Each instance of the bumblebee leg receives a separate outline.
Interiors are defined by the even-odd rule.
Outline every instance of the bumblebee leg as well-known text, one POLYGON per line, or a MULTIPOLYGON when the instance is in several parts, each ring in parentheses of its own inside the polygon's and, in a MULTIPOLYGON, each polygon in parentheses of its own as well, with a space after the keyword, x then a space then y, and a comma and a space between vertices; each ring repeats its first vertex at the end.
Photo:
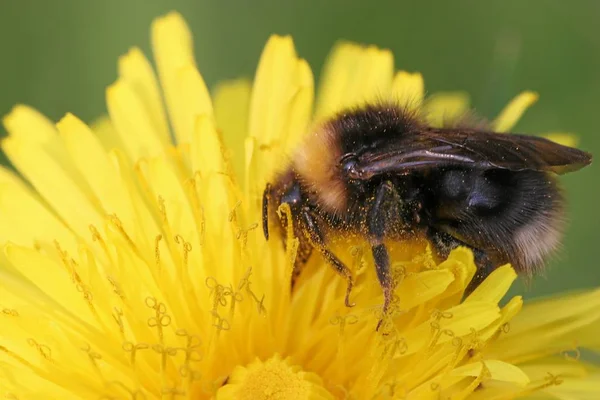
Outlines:
POLYGON ((262 217, 263 231, 265 239, 268 240, 269 238, 268 214, 269 210, 268 209, 269 199, 271 191, 271 184, 268 182, 263 192, 262 205, 262 217))
POLYGON ((345 305, 348 307, 352 307, 356 304, 349 302, 349 297, 354 284, 353 278, 350 269, 343 264, 334 254, 327 249, 324 237, 311 212, 307 207, 302 210, 302 218, 305 229, 310 241, 320 252, 323 256, 335 270, 339 274, 347 280, 347 286, 345 300, 345 305))
MULTIPOLYGON (((311 255, 313 250, 313 245, 306 236, 301 219, 301 211, 295 207, 291 208, 292 216, 285 216, 285 218, 281 219, 281 239, 283 247, 287 252, 288 239, 287 241, 287 228, 290 221, 288 221, 288 217, 290 217, 294 220, 293 225, 293 234, 297 239, 299 243, 297 249, 291 276, 290 289, 293 290, 300 275, 311 255)), ((268 192, 271 187, 267 187, 263 196, 263 204, 268 201, 268 192)), ((266 233, 269 228, 265 225, 268 223, 267 218, 263 212, 263 226, 266 233)))
MULTIPOLYGON (((372 245, 372 253, 374 258, 378 279, 383 290, 384 298, 384 302, 382 312, 384 317, 387 313, 393 297, 393 284, 390 273, 390 264, 388 252, 384 244, 378 244, 376 245, 372 245)), ((383 317, 378 322, 376 330, 379 330, 383 322, 383 317)))
POLYGON ((311 255, 313 250, 313 245, 305 238, 298 234, 299 244, 294 264, 294 268, 292 272, 291 283, 291 289, 293 290, 297 280, 311 255))
POLYGON ((468 248, 473 252, 475 263, 477 267, 477 272, 465 290, 464 297, 466 297, 476 289, 495 268, 495 266, 493 262, 485 251, 473 247, 457 239, 450 234, 433 229, 428 232, 428 238, 430 242, 439 256, 445 258, 449 255, 452 250, 460 246, 468 248))
MULTIPOLYGON (((390 263, 389 254, 383 242, 386 231, 386 215, 389 214, 389 208, 391 204, 388 200, 394 199, 396 195, 395 190, 391 182, 387 181, 381 184, 377 190, 374 202, 371 207, 367 215, 367 223, 369 238, 376 269, 378 279, 384 295, 383 313, 384 317, 387 313, 393 297, 393 283, 390 272, 390 263)), ((383 321, 383 317, 379 322, 376 329, 379 330, 383 321)))

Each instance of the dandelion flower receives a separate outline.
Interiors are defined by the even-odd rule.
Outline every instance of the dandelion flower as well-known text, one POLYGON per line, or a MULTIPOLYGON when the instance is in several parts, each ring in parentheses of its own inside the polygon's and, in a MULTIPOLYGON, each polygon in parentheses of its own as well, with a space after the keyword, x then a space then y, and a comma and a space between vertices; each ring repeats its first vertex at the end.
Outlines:
MULTIPOLYGON (((338 252, 355 273, 354 308, 344 307, 345 282, 314 256, 291 294, 290 287, 293 241, 286 252, 277 240, 266 242, 258 228, 260 192, 286 153, 314 123, 341 109, 384 95, 426 110, 433 124, 466 110, 469 100, 463 93, 441 93, 425 98, 421 75, 395 71, 390 51, 341 43, 333 52, 315 101, 312 72, 306 62, 297 57, 290 37, 272 37, 265 47, 253 85, 241 80, 220 85, 212 98, 194 63, 191 35, 180 15, 173 13, 153 22, 152 41, 157 74, 140 50, 134 48, 119 60, 119 78, 106 92, 108 116, 90 128, 71 113, 55 124, 27 106, 18 106, 3 120, 8 134, 1 145, 20 175, 0 169, 0 239, 2 243, 0 274, 0 394, 6 399, 371 399, 506 398, 534 396, 568 399, 600 398, 600 369, 579 359, 580 348, 600 350, 600 290, 594 290, 526 304, 518 297, 499 303, 517 275, 509 265, 498 268, 463 302, 462 293, 476 270, 471 252, 457 248, 446 260, 436 261, 424 242, 398 243, 392 251, 398 299, 386 336, 375 331, 382 298, 370 259, 359 242, 338 252)), ((493 123, 498 130, 509 130, 537 95, 525 92, 512 101, 493 123)))

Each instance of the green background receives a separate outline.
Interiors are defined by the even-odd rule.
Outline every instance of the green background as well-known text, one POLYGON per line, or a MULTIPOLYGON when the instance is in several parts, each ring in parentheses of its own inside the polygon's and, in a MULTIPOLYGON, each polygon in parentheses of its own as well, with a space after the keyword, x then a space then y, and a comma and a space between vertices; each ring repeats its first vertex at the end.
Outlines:
MULTIPOLYGON (((252 75, 263 45, 271 33, 293 34, 299 55, 308 60, 317 76, 328 50, 340 38, 391 48, 398 68, 423 72, 428 92, 461 89, 471 93, 474 106, 482 116, 493 117, 512 96, 525 89, 540 91, 541 99, 517 126, 517 130, 527 132, 571 131, 581 136, 581 147, 596 154, 600 153, 599 114, 600 94, 600 2, 596 1, 422 1, 336 1, 318 0, 292 1, 222 0, 218 1, 82 0, 0 0, 0 113, 7 113, 15 102, 32 105, 56 120, 69 110, 88 122, 104 112, 104 88, 116 78, 116 58, 136 44, 149 54, 149 25, 153 18, 173 9, 180 11, 188 21, 195 36, 196 57, 204 78, 211 87, 219 80, 252 75)), ((565 247, 558 258, 552 261, 546 278, 535 279, 525 296, 547 294, 561 290, 600 285, 597 251, 600 216, 598 179, 600 162, 589 168, 562 178, 568 193, 570 226, 565 239, 565 247)))

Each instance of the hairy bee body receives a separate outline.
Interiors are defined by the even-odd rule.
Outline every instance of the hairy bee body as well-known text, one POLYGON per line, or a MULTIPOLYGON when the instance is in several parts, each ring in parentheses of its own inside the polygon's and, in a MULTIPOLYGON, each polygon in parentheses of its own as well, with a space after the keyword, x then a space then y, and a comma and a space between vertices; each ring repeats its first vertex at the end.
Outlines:
POLYGON ((392 288, 389 256, 383 241, 387 239, 401 240, 410 237, 426 237, 440 256, 446 257, 453 248, 464 246, 472 248, 479 272, 471 284, 471 290, 496 267, 509 262, 519 271, 531 275, 542 268, 545 258, 559 246, 564 222, 564 201, 554 175, 576 170, 590 163, 592 157, 587 153, 554 143, 539 137, 496 133, 476 128, 461 127, 435 128, 422 123, 415 113, 390 105, 371 105, 340 114, 316 128, 297 149, 288 168, 265 189, 263 208, 263 226, 267 238, 269 213, 283 203, 290 205, 296 237, 300 239, 300 254, 295 264, 298 273, 315 248, 349 282, 346 303, 353 283, 351 271, 328 249, 327 232, 336 231, 362 236, 369 241, 378 275, 385 296, 384 313, 391 302, 392 288))

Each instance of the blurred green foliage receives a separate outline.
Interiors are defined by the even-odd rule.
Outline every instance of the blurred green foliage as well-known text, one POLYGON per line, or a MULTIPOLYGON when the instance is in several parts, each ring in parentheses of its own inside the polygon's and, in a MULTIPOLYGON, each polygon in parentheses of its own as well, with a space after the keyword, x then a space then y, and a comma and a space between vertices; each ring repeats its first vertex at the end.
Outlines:
MULTIPOLYGON (((398 68, 423 72, 428 92, 443 90, 467 90, 472 96, 474 106, 482 116, 493 117, 510 98, 521 90, 530 89, 540 92, 541 99, 516 128, 527 133, 558 131, 576 132, 581 138, 581 147, 596 154, 600 154, 600 137, 597 120, 600 95, 600 2, 593 0, 575 2, 502 0, 496 1, 398 1, 314 0, 296 1, 232 0, 210 1, 107 0, 97 1, 67 0, 0 0, 0 112, 7 113, 15 102, 30 104, 56 120, 69 110, 88 122, 104 112, 104 88, 116 78, 116 59, 136 44, 150 55, 148 28, 153 18, 173 9, 180 11, 188 21, 195 36, 196 59, 207 83, 212 86, 220 80, 243 76, 252 77, 262 47, 271 33, 292 34, 300 55, 308 60, 317 76, 329 49, 340 38, 391 48, 398 68)), ((546 278, 536 279, 525 296, 545 294, 567 289, 600 285, 600 269, 595 259, 600 227, 599 186, 600 162, 591 167, 563 179, 570 203, 570 225, 561 256, 552 263, 546 278)))

